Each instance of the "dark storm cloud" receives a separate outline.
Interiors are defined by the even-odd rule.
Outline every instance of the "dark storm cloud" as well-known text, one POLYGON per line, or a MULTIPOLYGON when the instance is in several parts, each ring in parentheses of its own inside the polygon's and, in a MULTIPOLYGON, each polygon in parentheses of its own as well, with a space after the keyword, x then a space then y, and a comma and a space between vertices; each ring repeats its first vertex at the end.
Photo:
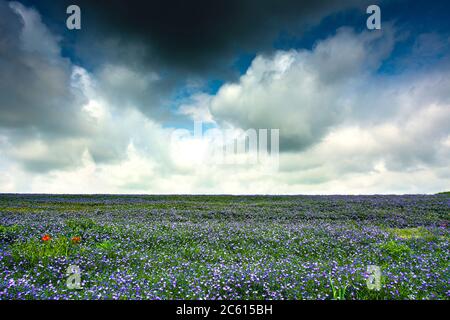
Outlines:
POLYGON ((58 37, 51 33, 42 21, 38 12, 17 2, 8 2, 0 0, 0 134, 1 142, 8 146, 2 154, 12 157, 27 170, 39 172, 72 166, 79 164, 84 150, 89 149, 96 160, 106 162, 120 158, 128 142, 115 139, 115 148, 98 138, 104 133, 82 109, 88 100, 83 91, 78 85, 77 75, 73 71, 73 66, 69 59, 61 57, 58 37))
POLYGON ((82 29, 80 33, 81 53, 95 62, 95 56, 102 58, 108 57, 151 66, 160 65, 179 72, 196 75, 212 71, 216 73, 227 69, 239 53, 263 51, 271 48, 272 42, 281 30, 297 32, 312 23, 316 23, 329 14, 344 9, 355 6, 364 11, 367 1, 355 0, 340 1, 336 0, 311 1, 293 0, 268 1, 264 0, 199 0, 195 1, 175 0, 134 1, 103 0, 52 1, 45 0, 34 3, 36 7, 41 8, 45 14, 62 23, 66 16, 61 14, 69 4, 78 4, 82 11, 82 29))
POLYGON ((77 94, 76 90, 70 86, 71 76, 71 66, 69 61, 60 58, 57 42, 41 24, 39 16, 16 3, 16 11, 23 9, 27 16, 27 21, 17 12, 4 1, 0 1, 0 108, 1 112, 0 121, 0 126, 12 130, 18 130, 20 135, 33 129, 57 135, 72 134, 80 131, 83 125, 78 113, 78 107, 84 100, 81 94, 77 94))
POLYGON ((313 1, 291 0, 208 0, 187 1, 177 0, 130 1, 116 0, 61 0, 57 1, 47 0, 23 0, 24 4, 35 8, 42 16, 43 21, 55 34, 63 36, 61 42, 64 56, 70 58, 72 62, 88 69, 97 77, 107 79, 112 77, 104 71, 126 68, 140 79, 148 78, 153 73, 158 74, 158 81, 149 81, 140 87, 130 87, 131 83, 127 85, 125 79, 114 83, 102 80, 101 89, 108 95, 108 103, 119 107, 130 106, 140 109, 146 116, 161 122, 181 123, 188 120, 173 113, 170 109, 178 89, 185 88, 187 84, 196 83, 198 90, 207 87, 208 79, 219 79, 227 81, 238 81, 238 69, 232 67, 241 53, 267 53, 273 49, 272 44, 281 31, 291 32, 298 36, 309 26, 319 23, 327 15, 350 8, 358 8, 364 17, 366 0, 348 0, 344 1, 332 0, 313 1), (66 7, 72 4, 80 5, 82 17, 82 29, 78 31, 69 31, 65 26, 67 16, 66 7))

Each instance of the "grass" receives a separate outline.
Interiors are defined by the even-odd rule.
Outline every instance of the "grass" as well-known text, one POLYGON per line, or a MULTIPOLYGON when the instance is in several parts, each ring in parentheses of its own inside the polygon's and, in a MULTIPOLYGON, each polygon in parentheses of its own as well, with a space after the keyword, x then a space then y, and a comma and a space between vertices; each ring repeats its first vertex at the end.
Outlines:
POLYGON ((332 294, 333 300, 345 300, 346 298, 346 293, 349 286, 348 284, 340 287, 336 287, 333 283, 332 279, 330 277, 330 285, 332 290, 332 294))
POLYGON ((412 250, 406 244, 400 243, 394 240, 391 240, 384 243, 379 245, 379 246, 383 253, 384 253, 394 259, 398 260, 407 258, 412 252, 412 250))
POLYGON ((388 230, 395 236, 399 238, 407 240, 416 239, 422 239, 430 241, 431 240, 435 239, 436 236, 432 233, 423 227, 418 227, 414 228, 393 228, 388 230))
POLYGON ((34 265, 40 262, 48 262, 48 259, 60 257, 68 257, 72 254, 80 251, 79 245, 72 243, 70 238, 60 236, 45 242, 37 239, 29 240, 25 242, 16 242, 10 246, 12 257, 15 262, 26 261, 30 265, 34 265))

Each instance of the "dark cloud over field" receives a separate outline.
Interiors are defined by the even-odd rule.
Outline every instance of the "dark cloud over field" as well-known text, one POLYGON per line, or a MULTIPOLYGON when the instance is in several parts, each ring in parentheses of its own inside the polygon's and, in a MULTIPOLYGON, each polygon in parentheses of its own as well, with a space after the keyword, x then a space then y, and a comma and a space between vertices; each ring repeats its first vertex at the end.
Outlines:
MULTIPOLYGON (((54 20, 62 22, 64 18, 61 14, 69 4, 75 3, 81 7, 83 16, 83 25, 80 39, 83 46, 80 50, 87 55, 98 52, 103 54, 99 59, 109 56, 113 59, 125 60, 132 64, 132 59, 137 59, 142 69, 142 63, 151 67, 162 64, 170 69, 189 74, 202 74, 209 72, 225 71, 240 52, 258 52, 272 49, 272 43, 281 31, 300 32, 312 24, 320 22, 326 15, 349 8, 358 8, 363 12, 368 2, 355 0, 339 1, 335 0, 313 1, 291 0, 270 1, 266 0, 198 0, 194 1, 172 0, 138 1, 101 0, 93 1, 80 0, 76 1, 50 1, 29 2, 48 13, 54 20)), ((90 55, 89 59, 96 59, 90 55)))
POLYGON ((43 26, 39 15, 35 12, 26 10, 22 5, 16 3, 10 7, 4 2, 0 2, 0 101, 1 109, 0 126, 13 130, 21 130, 36 129, 46 133, 59 134, 73 134, 82 130, 83 122, 77 111, 78 106, 84 102, 83 96, 75 89, 70 87, 71 73, 71 63, 66 59, 61 58, 57 39, 43 26))

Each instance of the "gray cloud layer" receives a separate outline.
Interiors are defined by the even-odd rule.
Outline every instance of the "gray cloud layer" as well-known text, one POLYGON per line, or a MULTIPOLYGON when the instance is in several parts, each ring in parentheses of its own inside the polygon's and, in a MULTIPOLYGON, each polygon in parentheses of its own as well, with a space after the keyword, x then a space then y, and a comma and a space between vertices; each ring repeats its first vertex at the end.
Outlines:
MULTIPOLYGON (((81 0, 76 2, 83 10, 83 28, 80 35, 91 40, 95 38, 87 47, 94 48, 103 39, 116 41, 117 46, 113 52, 104 52, 100 57, 119 55, 122 61, 130 55, 130 50, 122 51, 120 47, 130 49, 135 44, 133 59, 142 54, 143 62, 152 67, 156 64, 163 64, 167 67, 189 73, 198 73, 207 70, 215 70, 229 66, 225 62, 233 59, 234 55, 242 51, 258 52, 271 47, 272 42, 281 30, 298 30, 317 22, 329 14, 348 8, 359 8, 363 13, 369 1, 348 0, 344 1, 331 0, 315 1, 291 0, 272 1, 266 0, 220 0, 216 1, 202 0, 191 1, 175 0, 135 1, 104 0, 90 1, 81 0)), ((43 0, 32 4, 48 13, 53 20, 60 21, 64 18, 59 15, 72 2, 64 0, 58 2, 43 0)))
POLYGON ((18 3, 8 4, 2 1, 0 5, 0 40, 0 103, 1 109, 0 126, 13 130, 24 132, 35 129, 47 134, 63 135, 67 134, 72 135, 83 130, 83 122, 78 111, 80 105, 85 101, 83 95, 71 86, 71 64, 68 60, 61 58, 57 39, 51 35, 42 23, 38 14, 34 11, 30 11, 18 3))

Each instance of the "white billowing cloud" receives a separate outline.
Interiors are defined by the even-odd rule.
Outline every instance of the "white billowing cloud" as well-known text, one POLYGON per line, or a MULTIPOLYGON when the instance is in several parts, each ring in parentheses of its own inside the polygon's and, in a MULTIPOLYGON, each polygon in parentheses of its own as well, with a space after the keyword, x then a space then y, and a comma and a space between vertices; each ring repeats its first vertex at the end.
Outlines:
POLYGON ((303 149, 319 141, 335 124, 348 117, 353 107, 353 97, 361 87, 360 83, 367 83, 369 75, 379 66, 382 60, 392 49, 394 41, 394 34, 388 27, 384 33, 368 33, 356 34, 349 29, 341 28, 335 36, 318 43, 312 51, 304 50, 279 51, 272 57, 257 56, 246 74, 242 76, 239 82, 224 85, 210 102, 210 110, 215 120, 230 122, 242 128, 277 128, 281 130, 281 147, 286 150, 303 149))
POLYGON ((20 44, 23 49, 28 52, 52 58, 56 60, 60 59, 60 49, 57 38, 53 35, 50 32, 43 23, 39 14, 37 11, 24 7, 20 2, 11 2, 10 7, 20 16, 23 23, 23 27, 20 36, 20 44))
POLYGON ((215 123, 215 122, 211 113, 209 106, 211 102, 211 97, 206 94, 201 93, 193 96, 192 101, 189 103, 182 104, 179 108, 179 113, 188 116, 194 120, 199 122, 206 123, 215 123))
POLYGON ((114 165, 97 165, 87 150, 82 154, 82 164, 75 169, 62 171, 60 170, 53 171, 45 175, 36 175, 30 186, 30 190, 40 190, 49 193, 120 193, 124 189, 133 189, 135 183, 140 183, 145 182, 144 186, 150 185, 153 171, 155 166, 151 161, 146 160, 138 155, 131 144, 127 150, 126 159, 114 165))
MULTIPOLYGON (((334 130, 325 137, 322 142, 301 153, 291 153, 282 158, 281 171, 295 175, 292 179, 296 180, 295 173, 312 173, 311 178, 314 185, 316 179, 325 181, 330 180, 347 181, 347 178, 361 176, 360 181, 365 177, 378 177, 398 175, 411 175, 427 173, 432 177, 442 179, 442 189, 447 184, 445 176, 440 177, 434 176, 439 172, 450 172, 448 164, 450 149, 447 142, 450 132, 435 133, 439 124, 450 120, 450 108, 438 108, 433 105, 421 112, 400 124, 394 122, 390 122, 369 127, 349 126, 343 126, 334 130), (434 122, 435 126, 429 125, 434 122)), ((402 189, 415 188, 420 189, 421 185, 413 184, 405 184, 402 189)), ((308 174, 302 179, 297 180, 308 184, 308 174)), ((404 180, 399 180, 398 185, 402 184, 404 180)))
POLYGON ((244 129, 253 128, 280 128, 281 141, 280 172, 262 178, 268 187, 254 192, 285 193, 344 193, 432 192, 448 188, 450 151, 448 141, 450 134, 450 79, 448 66, 444 64, 439 68, 417 72, 408 72, 398 75, 379 75, 376 71, 392 50, 394 43, 394 33, 387 32, 382 36, 370 33, 355 34, 350 29, 341 29, 335 36, 318 43, 313 50, 281 51, 271 57, 257 56, 246 74, 236 83, 225 84, 215 96, 203 97, 197 109, 191 105, 188 113, 195 119, 199 118, 197 114, 211 114, 214 121, 224 126, 231 124, 244 129), (209 110, 205 110, 205 101, 209 103, 209 110))

